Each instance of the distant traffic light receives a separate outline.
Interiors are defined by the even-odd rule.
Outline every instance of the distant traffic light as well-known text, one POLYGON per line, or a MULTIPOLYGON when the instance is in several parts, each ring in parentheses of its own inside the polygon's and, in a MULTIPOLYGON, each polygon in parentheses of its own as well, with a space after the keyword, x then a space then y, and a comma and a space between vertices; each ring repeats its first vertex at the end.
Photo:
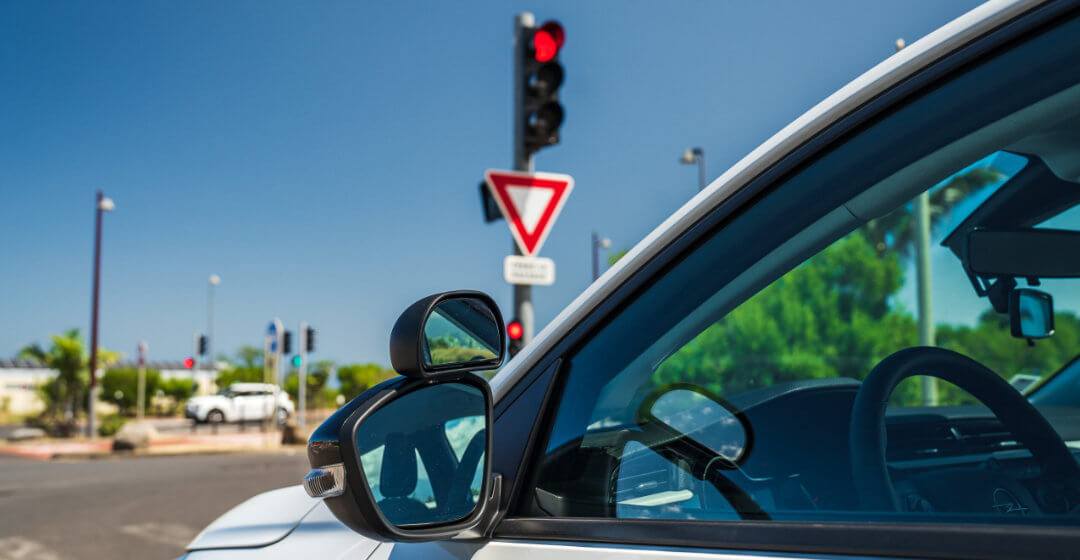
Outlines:
POLYGON ((199 335, 197 343, 197 347, 198 349, 197 354, 200 356, 205 356, 207 352, 207 348, 208 340, 207 336, 203 335, 199 335))
POLYGON ((297 354, 292 357, 291 362, 293 367, 295 368, 299 368, 302 364, 302 359, 301 355, 297 354))
POLYGON ((523 346, 523 337, 524 331, 522 323, 518 319, 514 319, 507 324, 506 331, 508 339, 508 352, 511 357, 513 357, 520 351, 523 346))
POLYGON ((185 369, 193 369, 195 364, 195 361, 193 357, 186 357, 183 361, 183 365, 185 369))
POLYGON ((311 353, 315 351, 315 331, 313 327, 307 326, 303 335, 304 337, 304 351, 307 353, 311 353))
POLYGON ((565 41, 565 34, 561 25, 555 21, 548 21, 539 27, 528 32, 524 35, 525 47, 522 51, 524 60, 519 61, 523 70, 524 85, 523 106, 518 114, 524 117, 524 146, 527 153, 531 154, 545 147, 559 143, 559 129, 564 119, 564 110, 559 102, 558 91, 564 80, 564 70, 558 59, 562 47, 565 41))
POLYGON ((292 331, 285 330, 282 334, 282 354, 285 355, 291 354, 292 350, 292 331))

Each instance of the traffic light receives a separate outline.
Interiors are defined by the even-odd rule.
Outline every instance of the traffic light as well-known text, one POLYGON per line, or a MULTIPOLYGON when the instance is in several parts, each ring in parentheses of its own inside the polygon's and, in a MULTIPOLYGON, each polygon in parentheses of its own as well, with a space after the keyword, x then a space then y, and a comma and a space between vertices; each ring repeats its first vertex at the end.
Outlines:
POLYGON ((531 154, 545 147, 559 143, 559 129, 564 119, 564 110, 559 102, 558 91, 564 80, 564 71, 558 59, 562 47, 565 41, 565 34, 561 25, 555 21, 548 21, 539 27, 525 32, 521 64, 524 71, 524 84, 523 107, 520 113, 524 119, 524 146, 527 153, 531 154))
POLYGON ((183 361, 183 365, 185 369, 193 369, 194 365, 195 365, 195 361, 193 357, 186 357, 183 361))
POLYGON ((293 367, 295 368, 299 368, 302 364, 302 357, 298 354, 293 356, 291 362, 293 367))
POLYGON ((518 319, 514 319, 507 324, 506 331, 508 339, 508 351, 511 357, 513 357, 520 351, 523 346, 523 337, 524 331, 522 323, 518 319))
POLYGON ((207 346, 208 340, 207 336, 203 335, 199 335, 197 343, 198 352, 196 353, 200 356, 205 356, 207 352, 207 346))
POLYGON ((282 334, 282 354, 287 355, 292 353, 292 331, 285 330, 282 334))
POLYGON ((309 326, 305 328, 304 338, 305 346, 304 351, 307 353, 311 353, 315 351, 315 329, 309 326))

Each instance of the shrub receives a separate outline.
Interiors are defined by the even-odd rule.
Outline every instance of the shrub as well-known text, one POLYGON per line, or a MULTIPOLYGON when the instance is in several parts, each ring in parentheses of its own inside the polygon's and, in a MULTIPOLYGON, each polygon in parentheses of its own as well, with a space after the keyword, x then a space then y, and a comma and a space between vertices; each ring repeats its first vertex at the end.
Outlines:
POLYGON ((98 429, 98 434, 103 437, 110 437, 115 435, 122 427, 126 423, 126 418, 118 414, 112 414, 101 417, 98 429))
MULTIPOLYGON (((117 368, 107 370, 103 376, 101 382, 102 387, 101 394, 102 399, 116 405, 122 414, 132 415, 137 405, 138 370, 134 368, 117 368)), ((155 394, 161 383, 160 372, 147 369, 146 374, 146 390, 147 406, 149 406, 149 400, 155 394)))

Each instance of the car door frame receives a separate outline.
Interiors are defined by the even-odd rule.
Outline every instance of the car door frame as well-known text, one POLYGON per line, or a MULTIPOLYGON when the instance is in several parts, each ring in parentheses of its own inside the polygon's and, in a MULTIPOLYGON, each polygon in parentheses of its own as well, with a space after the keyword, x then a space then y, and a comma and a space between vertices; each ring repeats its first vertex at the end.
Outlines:
POLYGON ((594 543, 651 547, 680 547, 784 553, 897 555, 948 558, 1009 558, 1036 553, 1048 557, 1080 549, 1080 530, 1065 527, 1017 526, 1003 532, 1000 525, 959 525, 872 523, 802 523, 767 521, 718 522, 592 518, 545 518, 516 516, 523 494, 529 490, 561 395, 565 361, 610 319, 652 282, 726 223, 747 209, 765 193, 845 139, 927 91, 947 82, 952 76, 1068 19, 1079 11, 1075 3, 1051 3, 1034 8, 967 43, 840 118, 734 192, 635 271, 532 364, 500 398, 495 408, 493 471, 502 474, 506 491, 499 508, 506 513, 494 530, 495 540, 556 541, 566 543, 594 543))

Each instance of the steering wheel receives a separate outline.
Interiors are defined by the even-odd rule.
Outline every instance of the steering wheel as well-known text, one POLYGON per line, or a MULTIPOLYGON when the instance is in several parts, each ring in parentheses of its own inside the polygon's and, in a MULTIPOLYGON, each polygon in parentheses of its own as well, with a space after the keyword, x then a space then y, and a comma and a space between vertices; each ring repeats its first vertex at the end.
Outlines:
POLYGON ((900 382, 915 375, 927 375, 948 381, 969 393, 986 406, 1030 452, 1043 469, 1043 475, 1075 480, 1080 474, 1080 468, 1063 441, 1046 419, 1019 392, 993 371, 974 360, 956 352, 936 347, 915 347, 898 351, 877 364, 861 385, 853 407, 849 433, 854 484, 864 508, 877 511, 901 511, 888 470, 886 459, 885 413, 890 395, 900 382))

